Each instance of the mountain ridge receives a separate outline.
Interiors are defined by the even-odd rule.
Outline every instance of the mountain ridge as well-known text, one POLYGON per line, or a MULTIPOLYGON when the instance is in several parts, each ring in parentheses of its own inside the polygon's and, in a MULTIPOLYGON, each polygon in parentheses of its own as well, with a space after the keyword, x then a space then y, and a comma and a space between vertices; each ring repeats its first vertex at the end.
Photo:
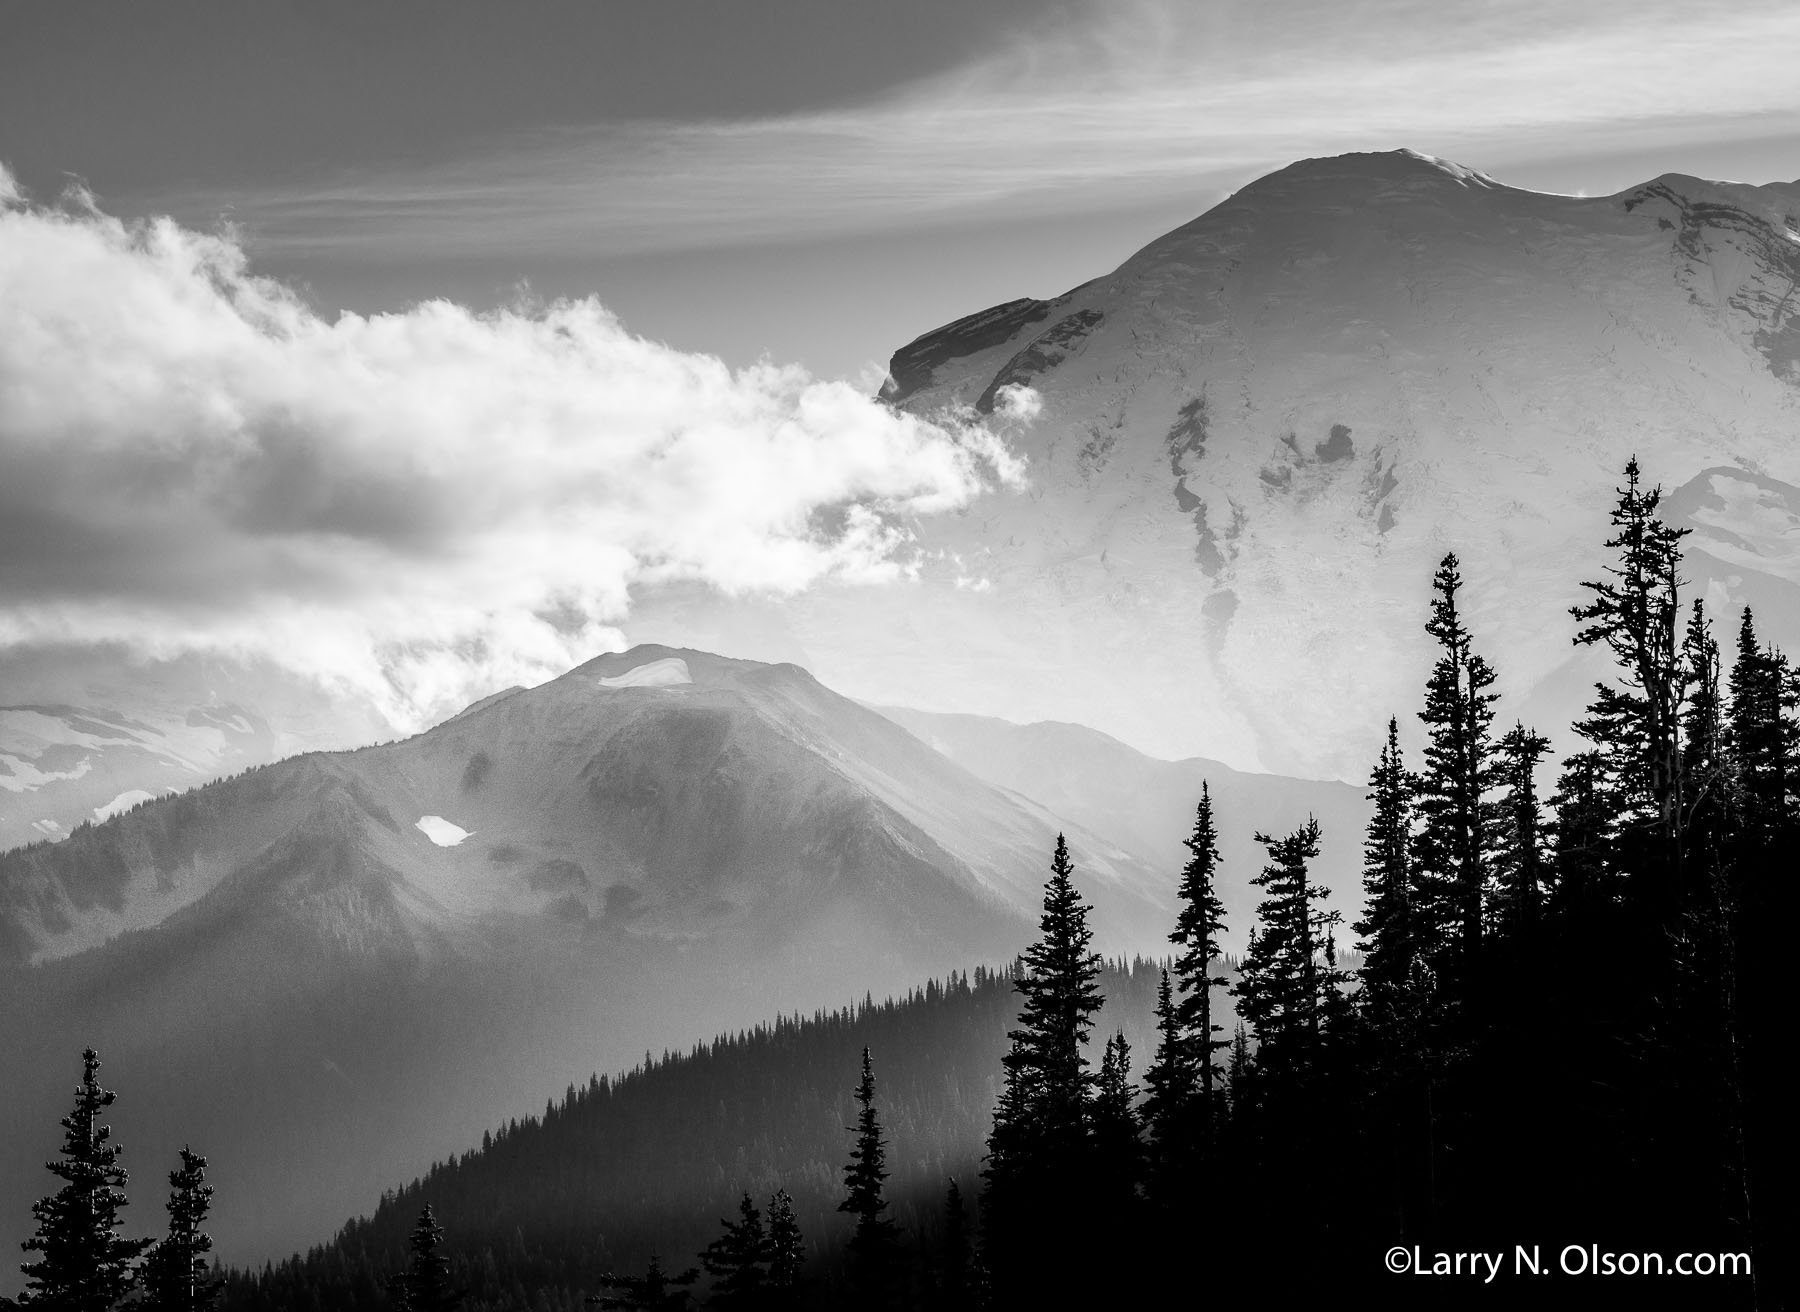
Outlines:
MULTIPOLYGON (((1696 478, 1764 479, 1800 484, 1800 297, 1800 184, 1713 184, 1668 174, 1604 198, 1529 192, 1413 151, 1306 160, 1260 179, 1062 297, 959 319, 900 348, 885 395, 920 416, 984 406, 1008 383, 1037 390, 1038 416, 1018 442, 1029 463, 1030 497, 985 499, 953 519, 918 526, 922 584, 879 605, 844 590, 789 607, 822 673, 855 668, 885 703, 1089 724, 1161 758, 1201 755, 1288 775, 1365 776, 1388 716, 1407 710, 1424 671, 1423 607, 1432 569, 1448 550, 1462 558, 1477 645, 1498 657, 1507 706, 1545 726, 1567 723, 1595 673, 1566 616, 1602 564, 1612 494, 1633 454, 1679 517, 1696 478)), ((1770 636, 1790 647, 1800 638, 1800 575, 1780 543, 1800 506, 1760 488, 1750 547, 1721 560, 1692 516, 1695 588, 1723 620, 1752 598, 1770 609, 1770 636)))
POLYGON ((486 700, 413 739, 295 757, 142 806, 58 841, 0 854, 0 979, 10 1003, 0 1016, 0 1099, 21 1112, 0 1143, 0 1209, 25 1217, 39 1125, 54 1125, 71 1035, 95 1046, 146 1095, 119 1133, 150 1145, 189 1133, 214 1155, 221 1197, 250 1195, 258 1177, 286 1182, 220 1222, 221 1253, 253 1260, 313 1242, 380 1188, 560 1085, 568 1069, 623 1069, 648 1047, 678 1045, 859 992, 888 993, 944 971, 1011 959, 1026 943, 1056 833, 1067 831, 1103 946, 1119 952, 1160 942, 1172 912, 1174 873, 988 783, 889 720, 836 694, 798 666, 734 660, 695 650, 647 646, 599 657, 542 686, 486 700))

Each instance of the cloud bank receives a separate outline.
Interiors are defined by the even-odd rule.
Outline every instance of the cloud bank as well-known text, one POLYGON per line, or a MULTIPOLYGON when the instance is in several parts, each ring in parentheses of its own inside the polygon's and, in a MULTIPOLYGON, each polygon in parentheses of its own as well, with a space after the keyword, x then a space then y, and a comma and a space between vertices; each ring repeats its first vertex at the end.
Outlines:
POLYGON ((873 230, 965 214, 973 207, 1021 215, 1115 209, 1250 177, 1302 157, 1406 145, 1494 170, 1508 161, 1791 132, 1800 97, 1790 54, 1800 43, 1800 8, 1784 0, 1598 0, 1575 6, 1531 0, 1305 0, 1272 6, 1257 0, 1090 0, 1057 26, 1019 33, 1007 50, 860 105, 818 112, 710 122, 631 122, 572 127, 427 168, 356 174, 255 194, 189 198, 198 210, 232 207, 272 249, 305 254, 461 257, 503 249, 537 254, 628 253, 873 230))
POLYGON ((258 658, 371 696, 400 728, 411 728, 491 688, 550 676, 616 641, 634 587, 691 578, 730 592, 794 592, 826 579, 891 582, 915 569, 907 523, 1024 479, 1003 431, 1028 416, 1030 397, 1020 396, 995 429, 950 416, 935 424, 891 411, 852 387, 767 363, 742 371, 633 336, 594 299, 476 312, 439 300, 394 313, 321 319, 289 287, 254 274, 233 235, 196 233, 167 219, 122 223, 77 193, 55 206, 32 204, 0 168, 0 644, 120 642, 155 658, 199 651, 258 658))

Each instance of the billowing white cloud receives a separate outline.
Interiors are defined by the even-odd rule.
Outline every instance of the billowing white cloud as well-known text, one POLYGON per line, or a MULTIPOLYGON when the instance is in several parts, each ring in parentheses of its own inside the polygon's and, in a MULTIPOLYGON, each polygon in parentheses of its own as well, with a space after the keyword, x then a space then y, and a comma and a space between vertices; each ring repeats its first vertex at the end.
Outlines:
POLYGON ((399 726, 410 726, 496 685, 545 677, 613 642, 634 587, 695 578, 727 592, 800 590, 826 577, 881 582, 909 572, 909 518, 958 508, 992 487, 1024 478, 1004 431, 1032 414, 1030 396, 1015 398, 989 429, 966 415, 933 423, 892 411, 852 387, 768 363, 742 370, 635 337, 593 299, 477 312, 440 300, 390 314, 320 318, 290 288, 254 274, 233 235, 194 232, 166 219, 124 224, 78 193, 54 207, 30 203, 0 168, 0 644, 121 641, 152 657, 202 650, 264 657, 377 698, 399 726))

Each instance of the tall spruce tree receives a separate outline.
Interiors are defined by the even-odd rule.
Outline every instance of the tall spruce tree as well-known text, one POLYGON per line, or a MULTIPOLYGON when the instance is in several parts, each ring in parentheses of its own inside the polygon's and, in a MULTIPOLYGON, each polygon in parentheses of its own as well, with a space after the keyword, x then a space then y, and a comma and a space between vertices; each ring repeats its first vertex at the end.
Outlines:
POLYGON ((1499 837, 1496 854, 1497 886, 1493 921, 1504 934, 1526 939, 1538 933, 1548 873, 1544 850, 1544 820, 1536 786, 1536 767, 1550 747, 1548 739, 1518 723, 1499 740, 1497 754, 1499 773, 1506 791, 1500 805, 1499 837))
POLYGON ((784 1190, 777 1190, 769 1199, 766 1254, 767 1270, 767 1285, 770 1292, 769 1305, 778 1308, 795 1306, 805 1259, 804 1241, 794 1212, 791 1196, 784 1190))
POLYGON ((1554 899, 1563 913, 1583 913, 1612 905, 1618 897, 1618 881, 1613 859, 1619 806, 1616 789, 1603 754, 1592 750, 1571 755, 1565 762, 1551 804, 1554 814, 1551 837, 1556 878, 1554 899))
POLYGON ((97 1077, 101 1063, 92 1047, 83 1051, 83 1076, 76 1089, 74 1109, 60 1122, 66 1134, 58 1159, 47 1164, 50 1172, 64 1182, 59 1191, 38 1201, 31 1209, 38 1228, 22 1247, 41 1256, 21 1266, 27 1282, 21 1304, 51 1312, 108 1312, 133 1288, 133 1264, 153 1241, 122 1238, 119 1233, 128 1172, 118 1163, 122 1147, 112 1140, 111 1127, 101 1123, 101 1116, 115 1101, 115 1093, 100 1086, 97 1077))
POLYGON ((1445 555, 1433 579, 1434 600, 1426 631, 1439 643, 1440 655, 1427 682, 1425 707, 1419 714, 1429 733, 1422 769, 1416 777, 1414 804, 1418 818, 1414 858, 1431 895, 1431 964, 1441 972, 1446 964, 1466 976, 1479 949, 1485 896, 1491 872, 1494 808, 1490 795, 1498 784, 1492 737, 1494 670, 1472 648, 1472 639, 1460 612, 1458 595, 1463 583, 1454 553, 1445 555))
POLYGON ((439 1251, 445 1232, 436 1220, 432 1208, 428 1203, 421 1211, 408 1242, 409 1258, 407 1268, 391 1277, 388 1283, 390 1305, 401 1312, 449 1312, 462 1304, 462 1294, 452 1287, 449 1260, 439 1251))
POLYGON ((1605 544, 1618 556, 1606 569, 1607 579, 1582 582, 1593 598, 1569 612, 1581 625, 1575 640, 1578 645, 1604 645, 1615 658, 1620 686, 1598 684, 1588 718, 1575 727, 1606 757, 1622 801, 1632 809, 1626 824, 1649 831, 1656 841, 1665 889, 1678 877, 1681 835, 1684 821, 1680 727, 1684 682, 1680 657, 1679 608, 1681 540, 1689 531, 1672 527, 1659 519, 1660 487, 1643 490, 1635 457, 1626 464, 1626 487, 1620 488, 1610 517, 1616 533, 1605 544))
POLYGON ((1365 915, 1354 924, 1364 959, 1360 974, 1368 1001, 1379 1007, 1410 978, 1418 947, 1411 853, 1411 785, 1399 746, 1397 718, 1390 718, 1387 738, 1368 784, 1374 811, 1365 833, 1363 871, 1365 915))
POLYGON ((901 1245, 898 1225, 886 1213, 888 1205, 883 1188, 887 1177, 886 1150, 874 1101, 875 1085, 869 1048, 864 1047, 855 1099, 859 1107, 853 1151, 844 1172, 847 1193, 837 1210, 856 1216, 855 1227, 848 1244, 850 1286, 861 1307, 887 1307, 896 1296, 901 1270, 901 1245))
POLYGON ((1194 1156, 1192 1141, 1196 1083, 1191 1051, 1182 1027, 1167 968, 1160 972, 1156 1008, 1158 1043, 1146 1075, 1142 1117, 1150 1137, 1147 1182, 1151 1200, 1164 1210, 1187 1197, 1187 1174, 1194 1156))
POLYGON ((1095 1203, 1113 1231, 1134 1224, 1144 1170, 1142 1128, 1136 1106, 1137 1089, 1130 1079, 1130 1047, 1122 1031, 1106 1040, 1092 1107, 1093 1150, 1099 1167, 1095 1203))
POLYGON ((1087 923, 1089 908, 1072 882, 1073 867, 1063 835, 1058 835, 1040 921, 1040 937, 1022 956, 1014 987, 1024 998, 1017 1029, 1007 1035, 1019 1045, 1016 1062, 1021 1067, 1029 1100, 1028 1118, 1050 1154, 1065 1153, 1065 1161, 1079 1156, 1087 1131, 1088 1109, 1094 1078, 1083 1050, 1094 1016, 1103 1005, 1096 982, 1102 961, 1091 949, 1092 932, 1087 923))
POLYGON ((1089 908, 1072 882, 1073 868, 1064 837, 1059 833, 1045 892, 1039 937, 1021 957, 1013 986, 1023 997, 1018 1026, 1007 1034, 1011 1047, 1003 1061, 1005 1082, 990 1136, 983 1210, 988 1268, 997 1289, 1032 1291, 1056 1285, 1049 1273, 1066 1270, 1067 1253, 1078 1240, 1073 1210, 1063 1200, 1091 1188, 1095 1173, 1089 1132, 1094 1078, 1083 1049, 1102 1000, 1096 983, 1102 960, 1091 950, 1092 932, 1087 923, 1089 908))
POLYGON ((1213 1037, 1224 1032, 1215 1019, 1215 990, 1228 984, 1227 976, 1211 974, 1211 963, 1221 955, 1220 938, 1225 929, 1223 903, 1216 890, 1220 857, 1209 787, 1204 780, 1193 829, 1184 843, 1191 855, 1181 874, 1177 892, 1180 907, 1170 941, 1180 949, 1174 962, 1179 1021, 1196 1084, 1197 1103, 1192 1137, 1198 1147, 1210 1142, 1217 1116, 1215 1094, 1222 1072, 1214 1056, 1229 1045, 1229 1040, 1213 1037))
POLYGON ((981 1284, 967 1208, 957 1181, 953 1177, 948 1180, 944 1212, 944 1225, 939 1268, 937 1307, 947 1312, 971 1312, 980 1305, 981 1284))
POLYGON ((1789 766, 1795 755, 1795 732, 1790 710, 1787 663, 1780 653, 1758 641, 1750 606, 1744 608, 1730 680, 1729 747, 1735 765, 1743 831, 1757 844, 1777 835, 1789 818, 1789 766))
POLYGON ((740 1200, 738 1221, 720 1219, 723 1233, 709 1244, 701 1255, 702 1263, 712 1281, 709 1304, 739 1309, 760 1308, 763 1304, 767 1282, 768 1240, 762 1218, 749 1193, 745 1191, 740 1200))
POLYGON ((185 1146, 180 1151, 181 1167, 169 1175, 171 1191, 167 1206, 169 1220, 167 1236, 150 1251, 141 1279, 145 1295, 143 1306, 149 1312, 185 1312, 212 1307, 221 1292, 220 1282, 211 1275, 208 1258, 213 1242, 203 1228, 214 1190, 205 1182, 206 1160, 185 1146))
POLYGON ((1257 1100, 1255 1058, 1250 1047, 1247 1028, 1241 1020, 1235 1027, 1227 1063, 1227 1088, 1229 1096, 1229 1111, 1233 1135, 1241 1144, 1249 1139, 1257 1100))
POLYGON ((1682 771, 1684 778, 1686 815, 1683 828, 1698 833, 1704 846, 1715 853, 1735 804, 1735 785, 1728 757, 1726 710, 1721 689, 1722 669, 1719 647, 1712 633, 1703 598, 1695 598, 1681 650, 1685 708, 1682 719, 1682 771))
POLYGON ((1327 1017, 1343 976, 1325 957, 1332 928, 1341 921, 1340 913, 1316 908, 1329 892, 1309 879, 1309 865, 1318 856, 1320 829, 1315 818, 1282 839, 1257 832, 1256 839, 1266 847, 1269 859, 1262 873, 1250 882, 1266 894, 1258 907, 1259 930, 1245 954, 1237 986, 1240 1014, 1257 1035, 1257 1064, 1263 1077, 1287 1093, 1296 1093, 1308 1085, 1322 1057, 1327 1017))

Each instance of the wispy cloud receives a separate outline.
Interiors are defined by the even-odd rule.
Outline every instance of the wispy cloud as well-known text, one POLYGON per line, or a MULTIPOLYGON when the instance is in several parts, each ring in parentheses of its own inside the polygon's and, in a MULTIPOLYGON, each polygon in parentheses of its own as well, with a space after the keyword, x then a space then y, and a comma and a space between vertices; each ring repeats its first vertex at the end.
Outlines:
POLYGON ((611 254, 836 233, 953 216, 977 207, 1075 210, 1123 206, 1303 156, 1410 145, 1491 168, 1507 159, 1710 133, 1769 132, 1776 116, 1800 109, 1790 52, 1800 47, 1800 8, 1788 3, 1490 3, 1486 0, 1392 0, 1300 5, 1244 0, 1201 6, 1167 0, 1098 0, 1076 23, 1022 38, 1005 53, 854 109, 744 121, 579 127, 436 167, 195 203, 232 208, 259 240, 297 251, 390 251, 454 256, 512 250, 611 254))
POLYGON ((827 577, 880 582, 906 573, 910 518, 956 508, 1023 471, 996 432, 950 417, 936 424, 890 411, 853 387, 768 364, 741 371, 635 337, 592 299, 477 313, 440 300, 395 314, 320 319, 285 285, 254 275, 237 243, 162 220, 126 225, 75 196, 58 209, 27 204, 0 168, 0 644, 124 642, 148 656, 210 650, 258 657, 371 695, 404 727, 496 686, 548 676, 614 640, 636 584, 696 578, 726 591, 796 591, 827 577))

